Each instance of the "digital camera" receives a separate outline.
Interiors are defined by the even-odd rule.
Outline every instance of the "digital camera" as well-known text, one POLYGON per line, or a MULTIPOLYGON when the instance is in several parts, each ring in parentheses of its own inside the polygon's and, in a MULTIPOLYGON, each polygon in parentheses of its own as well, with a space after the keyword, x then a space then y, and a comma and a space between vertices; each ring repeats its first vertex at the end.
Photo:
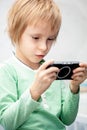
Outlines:
POLYGON ((54 62, 54 64, 52 64, 49 66, 47 67, 53 67, 51 66, 57 67, 61 70, 59 71, 61 72, 57 73, 57 77, 56 81, 57 80, 59 79, 60 80, 68 79, 67 80, 73 79, 71 77, 73 73, 73 70, 78 67, 79 67, 79 62, 71 62, 73 61, 65 62, 67 61, 63 62, 65 61, 61 62, 56 62, 58 61, 54 62))

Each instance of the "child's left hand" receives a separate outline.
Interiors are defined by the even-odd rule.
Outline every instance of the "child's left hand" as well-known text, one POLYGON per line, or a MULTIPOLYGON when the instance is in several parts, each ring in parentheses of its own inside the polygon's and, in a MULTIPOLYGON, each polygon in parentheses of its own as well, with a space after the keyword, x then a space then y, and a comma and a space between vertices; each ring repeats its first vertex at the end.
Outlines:
POLYGON ((75 69, 74 69, 71 82, 70 87, 70 88, 73 93, 77 93, 79 89, 79 85, 87 79, 87 63, 80 63, 79 66, 81 67, 79 67, 75 69))

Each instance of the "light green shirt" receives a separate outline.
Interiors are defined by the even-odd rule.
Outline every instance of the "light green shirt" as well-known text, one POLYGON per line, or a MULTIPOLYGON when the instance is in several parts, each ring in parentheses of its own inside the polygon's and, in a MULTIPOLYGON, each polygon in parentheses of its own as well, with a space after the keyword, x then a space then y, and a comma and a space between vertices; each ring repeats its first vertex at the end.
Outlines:
POLYGON ((65 130, 65 125, 69 125, 75 120, 78 110, 79 96, 79 92, 78 94, 74 94, 70 91, 69 86, 66 86, 62 80, 55 80, 45 93, 44 93, 38 101, 34 101, 31 97, 31 95, 29 89, 30 88, 33 81, 34 81, 36 70, 33 70, 19 61, 16 57, 12 57, 12 58, 5 62, 0 68, 0 124, 2 124, 6 130, 65 130))

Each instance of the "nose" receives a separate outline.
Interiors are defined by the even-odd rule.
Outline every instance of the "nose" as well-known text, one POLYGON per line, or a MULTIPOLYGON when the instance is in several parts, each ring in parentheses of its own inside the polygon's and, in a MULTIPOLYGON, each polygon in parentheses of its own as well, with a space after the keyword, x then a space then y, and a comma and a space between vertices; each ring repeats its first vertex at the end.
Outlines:
POLYGON ((46 51, 48 47, 47 46, 47 41, 42 41, 44 42, 40 42, 38 46, 39 50, 44 51, 46 51))

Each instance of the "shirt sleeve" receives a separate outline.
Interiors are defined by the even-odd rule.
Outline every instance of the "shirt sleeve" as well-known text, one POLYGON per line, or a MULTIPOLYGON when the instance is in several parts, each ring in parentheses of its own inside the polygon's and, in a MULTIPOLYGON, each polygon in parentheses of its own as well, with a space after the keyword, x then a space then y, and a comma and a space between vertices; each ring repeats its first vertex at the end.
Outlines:
POLYGON ((61 117, 60 117, 63 122, 65 125, 69 125, 73 123, 77 115, 79 106, 79 94, 80 96, 79 91, 77 94, 73 94, 68 86, 64 87, 66 88, 62 87, 62 104, 61 117))
POLYGON ((28 119, 30 114, 35 110, 39 108, 37 107, 40 107, 40 103, 39 101, 37 102, 32 99, 30 94, 29 89, 25 90, 23 94, 18 99, 17 90, 16 83, 14 82, 16 82, 14 78, 10 77, 10 76, 6 71, 2 71, 0 68, 0 125, 1 123, 3 127, 7 130, 15 130, 19 127, 28 119))

